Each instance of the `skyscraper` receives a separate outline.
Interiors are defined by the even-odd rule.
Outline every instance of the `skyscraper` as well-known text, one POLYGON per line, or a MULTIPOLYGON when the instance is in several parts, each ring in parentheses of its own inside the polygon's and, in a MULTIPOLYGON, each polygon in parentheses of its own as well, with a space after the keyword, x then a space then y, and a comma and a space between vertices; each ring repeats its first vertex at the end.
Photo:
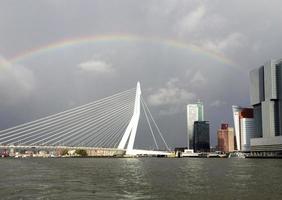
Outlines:
POLYGON ((210 143, 209 126, 209 122, 207 121, 195 121, 194 124, 193 145, 194 143, 194 152, 209 152, 210 150, 210 143))
POLYGON ((254 119, 255 123, 256 131, 255 137, 251 141, 251 147, 253 151, 277 151, 282 148, 282 68, 282 59, 280 60, 271 60, 265 63, 261 68, 255 69, 250 72, 250 97, 251 103, 254 108, 254 119))
POLYGON ((202 103, 202 102, 199 101, 195 104, 188 104, 187 107, 187 146, 189 149, 193 149, 193 140, 194 126, 194 122, 197 121, 204 121, 204 107, 202 103))
POLYGON ((235 131, 236 145, 238 151, 242 151, 247 152, 251 150, 250 143, 251 138, 255 137, 256 129, 255 130, 254 118, 253 114, 254 110, 251 108, 245 108, 233 105, 232 107, 234 124, 235 131))
POLYGON ((228 127, 228 124, 222 124, 221 126, 221 130, 220 128, 217 133, 218 139, 218 150, 222 152, 233 152, 234 150, 234 129, 230 127, 228 127))

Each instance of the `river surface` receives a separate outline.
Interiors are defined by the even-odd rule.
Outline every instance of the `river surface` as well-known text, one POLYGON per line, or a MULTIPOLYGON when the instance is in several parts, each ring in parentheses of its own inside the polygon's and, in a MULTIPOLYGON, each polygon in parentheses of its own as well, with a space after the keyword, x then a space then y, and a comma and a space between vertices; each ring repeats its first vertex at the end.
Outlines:
POLYGON ((159 158, 123 158, 119 159, 85 158, 30 158, 26 159, 0 159, 0 199, 161 199, 195 199, 199 200, 204 199, 212 199, 217 200, 226 199, 230 200, 245 199, 275 199, 277 200, 282 199, 282 160, 262 159, 195 159, 183 158, 179 159, 159 158))

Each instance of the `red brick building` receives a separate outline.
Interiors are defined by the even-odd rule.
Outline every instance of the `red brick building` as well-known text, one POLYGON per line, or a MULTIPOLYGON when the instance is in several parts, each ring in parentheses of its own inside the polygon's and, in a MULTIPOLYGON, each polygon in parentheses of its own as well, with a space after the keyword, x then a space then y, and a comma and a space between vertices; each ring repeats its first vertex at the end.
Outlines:
POLYGON ((218 141, 218 150, 222 152, 228 153, 229 152, 233 152, 234 150, 234 129, 229 127, 228 128, 228 124, 221 124, 221 129, 219 129, 217 133, 218 141))

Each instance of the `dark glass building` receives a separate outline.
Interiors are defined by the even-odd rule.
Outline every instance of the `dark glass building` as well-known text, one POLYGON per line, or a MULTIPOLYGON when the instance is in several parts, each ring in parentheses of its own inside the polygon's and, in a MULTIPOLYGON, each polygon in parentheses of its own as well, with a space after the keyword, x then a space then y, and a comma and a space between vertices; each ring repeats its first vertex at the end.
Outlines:
POLYGON ((209 122, 207 121, 195 121, 194 124, 193 144, 194 148, 194 152, 209 152, 210 150, 210 144, 209 127, 209 122))

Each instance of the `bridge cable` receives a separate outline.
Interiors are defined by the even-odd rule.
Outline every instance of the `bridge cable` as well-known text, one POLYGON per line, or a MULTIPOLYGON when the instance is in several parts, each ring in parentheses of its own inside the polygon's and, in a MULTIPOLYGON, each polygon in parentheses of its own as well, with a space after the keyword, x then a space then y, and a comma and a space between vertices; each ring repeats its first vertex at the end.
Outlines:
POLYGON ((170 152, 170 149, 167 144, 164 138, 162 133, 161 132, 154 119, 147 105, 142 96, 141 94, 141 102, 142 100, 144 104, 146 109, 147 109, 148 112, 154 124, 155 125, 158 132, 165 145, 168 151, 169 150, 170 152))
MULTIPOLYGON (((15 137, 11 139, 8 140, 8 141, 25 136, 30 135, 30 136, 24 138, 24 140, 28 139, 28 138, 36 136, 41 134, 44 132, 38 132, 40 130, 41 131, 47 129, 45 128, 49 128, 52 127, 53 131, 55 128, 55 131, 51 132, 51 133, 55 133, 53 132, 57 131, 67 128, 65 127, 70 127, 76 124, 80 123, 80 122, 85 120, 91 118, 91 115, 90 117, 86 117, 90 115, 85 115, 78 119, 82 119, 80 120, 75 123, 72 122, 74 121, 70 121, 70 123, 67 123, 67 125, 70 124, 70 126, 64 126, 64 125, 62 122, 59 127, 62 126, 62 127, 58 129, 56 128, 57 126, 48 126, 40 129, 34 130, 36 131, 29 132, 23 135, 21 135, 15 138, 15 137), (31 134, 36 133, 37 131, 38 133, 34 135, 31 134)), ((42 126, 41 124, 40 128, 42 126)), ((34 137, 33 140, 35 139, 34 137)), ((50 134, 50 132, 48 133, 50 134)), ((1 139, 3 139, 2 137, 1 139)))
MULTIPOLYGON (((129 101, 134 100, 131 98, 126 101, 122 100, 123 103, 118 103, 117 109, 113 109, 111 105, 110 107, 104 108, 104 116, 99 114, 99 117, 94 117, 95 121, 100 123, 93 126, 87 128, 83 125, 89 125, 90 121, 88 120, 81 124, 76 124, 86 119, 91 119, 91 117, 87 117, 86 118, 84 114, 88 116, 92 113, 90 112, 97 105, 93 104, 87 107, 85 105, 81 106, 85 110, 76 108, 72 109, 50 116, 37 120, 28 123, 0 131, 0 142, 5 143, 10 141, 14 141, 15 143, 23 141, 25 143, 34 145, 39 144, 44 141, 44 144, 58 144, 73 141, 74 138, 72 136, 76 135, 76 137, 85 137, 85 132, 82 132, 81 128, 85 128, 82 130, 84 131, 92 127, 96 128, 101 126, 103 121, 105 127, 105 122, 110 119, 114 116, 120 116, 124 113, 126 113, 129 117, 130 109, 133 105, 128 106, 129 101), (62 122, 62 120, 58 117, 65 117, 69 115, 74 115, 69 118, 71 120, 65 120, 64 123, 59 123, 59 128, 67 122, 71 122, 66 124, 71 126, 66 127, 71 127, 65 130, 66 126, 63 126, 64 130, 58 133, 56 128, 56 134, 50 134, 50 131, 48 131, 47 135, 42 135, 42 132, 36 133, 37 131, 41 130, 45 131, 50 130, 46 128, 50 128, 55 129, 58 125, 54 124, 48 127, 50 121, 55 120, 62 122), (112 114, 107 114, 107 110, 111 111, 115 110, 117 111, 110 113, 112 114), (31 130, 36 130, 28 134, 27 132, 31 130), (68 133, 68 138, 62 138, 67 135, 68 133), (25 141, 29 138, 32 140, 25 141), (10 133, 12 135, 5 136, 10 133), (64 113, 63 116, 59 114, 64 113), (20 134, 25 132, 27 134, 20 134), (34 127, 39 124, 40 126, 34 127), (27 135, 28 137, 22 138, 27 135), (125 112, 125 109, 129 111, 125 112), (82 117, 76 117, 82 115, 82 117), (75 119, 77 121, 71 121, 75 119), (2 132, 5 135, 1 135, 2 132), (3 140, 7 138, 11 139, 3 140), (21 140, 15 140, 19 138, 21 140), (72 110, 75 112, 70 112, 72 110), (56 119, 51 118, 55 117, 56 119), (70 135, 70 133, 74 133, 70 135), (13 136, 17 136, 16 138, 13 136), (42 129, 37 128, 39 127, 42 129), (73 129, 70 131, 68 130, 73 129), (30 142, 35 141, 32 143, 30 142), (21 132, 15 132, 20 131, 21 132)), ((119 120, 124 123, 121 125, 125 126, 126 122, 128 123, 128 117, 119 118, 125 121, 119 120)), ((99 136, 101 130, 105 130, 105 129, 101 129, 97 132, 99 136)), ((98 100, 99 103, 102 104, 101 100, 98 100)), ((112 100, 119 99, 117 98, 113 98, 112 100)), ((101 111, 97 113, 103 112, 103 110, 99 110, 101 111)), ((104 138, 109 135, 104 135, 105 137, 99 139, 104 138)), ((73 145, 78 144, 72 142, 73 145)), ((116 135, 115 138, 119 136, 120 135, 116 135)), ((118 130, 116 127, 114 130, 118 130)), ((111 137, 112 141, 113 139, 112 135, 111 137)), ((107 131, 110 128, 106 129, 107 131)), ((112 97, 114 96, 116 95, 112 95, 112 97)), ((110 99, 104 98, 108 100, 110 99)))
MULTIPOLYGON (((134 89, 130 89, 123 92, 118 93, 114 95, 101 99, 87 104, 83 105, 70 109, 64 111, 51 115, 45 117, 29 122, 18 125, 10 128, 6 129, 0 131, 0 134, 5 135, 7 134, 3 134, 1 134, 6 132, 14 129, 19 130, 16 128, 20 128, 26 126, 31 126, 35 123, 40 123, 41 121, 46 122, 43 120, 48 120, 53 118, 54 116, 55 118, 58 116, 63 115, 63 116, 68 113, 71 112, 78 110, 84 109, 85 108, 91 106, 96 103, 97 104, 101 103, 101 101, 108 101, 114 98, 116 98, 120 96, 124 95, 127 93, 134 91, 134 89)), ((8 134, 11 133, 10 131, 8 134)))
MULTIPOLYGON (((33 127, 35 128, 26 129, 30 126, 24 127, 21 127, 18 129, 7 132, 9 133, 1 134, 1 133, 11 129, 15 129, 15 127, 14 127, 7 129, 1 131, 0 133, 1 140, 2 139, 3 139, 11 137, 13 135, 18 135, 19 133, 23 133, 28 131, 33 130, 39 127, 44 127, 47 121, 48 122, 50 122, 48 124, 52 124, 50 121, 54 120, 52 119, 54 118, 48 117, 48 120, 44 121, 42 121, 37 124, 34 124, 30 127, 33 127), (42 124, 39 126, 35 127, 33 126, 39 125, 38 124, 42 124), (24 131, 17 132, 15 131, 20 131, 18 130, 22 130, 24 131), (5 135, 10 134, 7 136, 5 135), (11 134, 14 133, 15 132, 15 134, 11 134), (24 130, 25 128, 26 130, 24 130), (4 136, 6 137, 3 137, 4 136)), ((62 119, 69 118, 68 115, 72 115, 76 116, 80 114, 82 114, 85 112, 80 112, 76 111, 72 113, 68 113, 63 115, 61 115, 65 117, 61 118, 59 118, 57 123, 62 121, 62 119)), ((56 118, 61 117, 61 116, 57 116, 57 114, 56 113, 56 118)), ((88 111, 89 111, 89 109, 85 110, 88 111)), ((90 106, 90 110, 92 110, 91 108, 90 106)), ((54 114, 53 116, 55 116, 54 114)), ((32 123, 31 121, 30 123, 32 123)), ((21 126, 20 124, 19 126, 21 126)))
POLYGON ((159 149, 155 136, 150 123, 146 110, 144 104, 143 100, 141 98, 141 102, 142 108, 144 112, 147 122, 149 126, 150 131, 154 141, 155 145, 157 148, 158 149, 159 149))
MULTIPOLYGON (((30 135, 35 132, 37 131, 34 131, 29 133, 28 133, 15 138, 12 139, 14 139, 28 135, 30 135)), ((85 118, 87 115, 83 116, 85 118)), ((43 129, 41 129, 37 130, 38 131, 43 129)), ((126 106, 127 101, 125 104, 126 106)), ((0 139, 3 140, 3 138, 0 139)), ((63 125, 62 123, 61 125, 63 125)), ((49 128, 49 127, 48 126, 48 128, 49 128)), ((57 131, 58 131, 58 130, 57 129, 57 131)), ((34 136, 34 135, 33 134, 33 136, 34 136)), ((25 139, 26 139, 26 138, 25 137, 25 139)), ((8 141, 9 141, 9 140, 8 139, 8 141)), ((83 119, 83 118, 82 118, 82 119, 83 119)))

